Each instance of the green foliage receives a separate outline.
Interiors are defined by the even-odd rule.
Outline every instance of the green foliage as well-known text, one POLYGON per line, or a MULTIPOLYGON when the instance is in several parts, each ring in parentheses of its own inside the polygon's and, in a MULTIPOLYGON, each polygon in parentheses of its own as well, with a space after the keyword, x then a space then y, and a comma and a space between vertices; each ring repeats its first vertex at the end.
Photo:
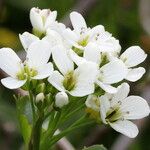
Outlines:
POLYGON ((82 149, 85 150, 106 150, 106 148, 102 145, 95 145, 82 149))
POLYGON ((25 115, 19 115, 20 129, 23 136, 23 137, 25 144, 28 144, 30 139, 31 133, 31 127, 28 121, 28 120, 25 115))

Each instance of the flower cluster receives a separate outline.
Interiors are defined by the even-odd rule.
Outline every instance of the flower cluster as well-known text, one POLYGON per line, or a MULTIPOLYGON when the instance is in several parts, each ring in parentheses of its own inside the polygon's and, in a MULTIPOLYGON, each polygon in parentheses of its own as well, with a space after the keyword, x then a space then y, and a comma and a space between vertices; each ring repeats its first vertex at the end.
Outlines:
POLYGON ((26 57, 25 62, 21 60, 11 48, 4 48, 0 49, 0 68, 10 76, 1 80, 2 84, 9 89, 16 89, 22 87, 22 89, 29 91, 34 87, 40 89, 36 97, 36 101, 43 101, 46 96, 44 92, 45 86, 50 89, 47 95, 51 93, 55 100, 55 107, 61 108, 67 104, 69 108, 69 101, 70 97, 87 97, 85 104, 86 104, 86 110, 88 114, 98 121, 109 125, 117 131, 122 133, 132 138, 138 134, 138 130, 135 124, 128 120, 133 119, 139 119, 149 115, 150 111, 148 104, 144 99, 138 96, 131 96, 127 97, 129 92, 129 85, 125 81, 135 82, 141 78, 145 72, 144 67, 136 67, 145 60, 147 56, 143 50, 138 46, 131 46, 122 53, 121 52, 121 47, 118 40, 112 36, 109 32, 106 31, 102 25, 98 25, 92 28, 88 27, 82 15, 76 12, 72 12, 70 15, 70 19, 73 27, 73 29, 68 28, 63 24, 56 21, 57 12, 46 9, 41 10, 37 8, 32 8, 30 12, 30 18, 33 29, 33 34, 26 32, 18 36, 26 53, 26 57))

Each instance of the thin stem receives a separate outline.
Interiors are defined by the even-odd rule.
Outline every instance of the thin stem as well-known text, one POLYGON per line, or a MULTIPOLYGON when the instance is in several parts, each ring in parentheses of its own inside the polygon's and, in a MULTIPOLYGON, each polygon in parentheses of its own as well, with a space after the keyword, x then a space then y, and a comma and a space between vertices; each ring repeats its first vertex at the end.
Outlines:
POLYGON ((65 136, 72 131, 83 126, 93 123, 95 121, 88 121, 87 123, 87 120, 86 115, 82 117, 78 120, 65 130, 63 131, 59 134, 54 136, 50 139, 45 141, 43 141, 43 143, 41 147, 41 150, 47 150, 49 148, 59 140, 63 137, 65 136))
POLYGON ((52 122, 51 124, 50 122, 49 128, 46 132, 44 136, 42 141, 41 142, 41 148, 44 144, 45 146, 45 143, 48 141, 46 140, 50 138, 51 139, 58 127, 61 115, 61 112, 57 112, 55 116, 53 121, 52 122))
POLYGON ((50 147, 58 141, 63 137, 67 135, 69 133, 76 129, 80 128, 87 125, 94 123, 94 121, 92 121, 83 123, 76 125, 78 124, 74 125, 73 125, 64 131, 59 134, 55 136, 51 139, 51 142, 49 142, 48 147, 50 147))
POLYGON ((29 98, 31 103, 32 111, 33 121, 33 125, 35 123, 35 119, 36 115, 35 117, 35 111, 34 100, 32 92, 29 90, 29 98))

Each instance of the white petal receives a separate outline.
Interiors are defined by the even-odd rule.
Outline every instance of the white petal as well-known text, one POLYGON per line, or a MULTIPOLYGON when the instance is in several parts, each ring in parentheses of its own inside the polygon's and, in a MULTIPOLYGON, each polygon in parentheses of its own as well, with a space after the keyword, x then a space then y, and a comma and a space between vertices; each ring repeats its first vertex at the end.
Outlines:
POLYGON ((89 43, 86 47, 84 51, 84 55, 83 56, 87 61, 91 61, 97 63, 99 65, 101 61, 101 56, 100 52, 98 48, 95 44, 91 43, 89 43))
POLYGON ((82 57, 78 56, 72 49, 69 50, 69 54, 70 58, 74 61, 72 62, 76 62, 74 63, 78 66, 87 61, 82 57))
POLYGON ((0 68, 6 73, 11 76, 15 78, 17 74, 21 69, 22 68, 22 64, 20 59, 12 49, 8 48, 3 48, 1 49, 0 50, 0 68))
POLYGON ((55 31, 50 29, 47 30, 47 35, 42 39, 45 40, 50 44, 51 48, 57 45, 63 44, 62 39, 63 38, 59 35, 61 34, 59 34, 55 31))
POLYGON ((107 113, 110 108, 110 103, 108 97, 105 95, 99 97, 100 101, 100 112, 101 118, 103 122, 103 123, 107 124, 106 119, 105 121, 106 115, 107 113))
POLYGON ((56 19, 57 15, 57 11, 51 11, 49 15, 46 19, 45 26, 45 28, 48 28, 52 22, 53 23, 56 19))
POLYGON ((107 84, 111 84, 116 83, 123 80, 126 77, 127 73, 127 69, 123 62, 119 60, 117 61, 113 61, 105 65, 101 68, 100 69, 100 80, 103 82, 107 84))
POLYGON ((95 82, 98 71, 98 67, 95 63, 89 62, 85 62, 87 63, 84 63, 77 68, 74 72, 76 77, 77 77, 77 82, 75 88, 71 91, 70 92, 71 95, 76 96, 86 96, 84 95, 92 94, 93 93, 95 88, 94 83, 95 82))
POLYGON ((33 79, 43 79, 48 77, 52 74, 53 70, 53 64, 52 63, 48 63, 44 65, 37 69, 38 73, 39 74, 34 77, 31 78, 33 79))
POLYGON ((91 39, 98 35, 99 33, 99 35, 104 32, 105 32, 104 26, 100 25, 98 25, 94 27, 90 30, 89 29, 89 33, 88 31, 90 37, 89 38, 91 39))
POLYGON ((53 59, 56 65, 62 74, 64 74, 64 75, 70 71, 74 70, 74 65, 72 60, 68 57, 66 49, 62 46, 61 45, 57 45, 59 46, 55 46, 52 50, 52 53, 53 59))
POLYGON ((37 30, 42 31, 43 31, 44 28, 42 18, 40 14, 39 13, 39 9, 37 8, 32 8, 30 11, 30 20, 33 27, 34 28, 37 30))
POLYGON ((19 80, 11 77, 7 77, 1 80, 1 81, 4 86, 10 89, 15 89, 19 88, 25 84, 26 80, 19 80))
POLYGON ((51 83, 54 87, 60 91, 64 91, 65 93, 65 90, 63 86, 63 82, 64 78, 58 71, 54 71, 50 76, 48 79, 48 82, 51 83))
POLYGON ((118 88, 118 90, 116 94, 114 94, 114 95, 111 102, 113 106, 114 105, 119 101, 122 101, 123 100, 128 96, 130 89, 129 85, 126 83, 122 83, 118 88))
POLYGON ((77 12, 72 12, 70 15, 71 22, 73 27, 76 32, 80 33, 80 32, 82 28, 87 29, 87 26, 85 20, 82 15, 77 12))
POLYGON ((129 48, 119 57, 125 62, 126 66, 131 67, 133 67, 141 63, 146 59, 147 55, 148 54, 144 54, 146 53, 138 46, 133 46, 129 48))
POLYGON ((41 41, 36 41, 30 45, 30 46, 27 52, 27 61, 28 65, 32 68, 32 67, 35 68, 39 68, 41 66, 45 65, 48 61, 50 57, 51 51, 50 44, 48 42, 40 40, 41 41))
POLYGON ((32 44, 30 43, 33 43, 35 41, 39 40, 39 38, 34 35, 27 32, 22 33, 24 34, 19 34, 19 37, 23 47, 27 52, 28 47, 32 44))
POLYGON ((145 73, 146 72, 144 68, 142 67, 137 67, 139 68, 130 69, 125 79, 127 79, 129 81, 134 82, 140 79, 145 73))
POLYGON ((140 119, 149 115, 150 111, 150 107, 148 105, 147 101, 142 98, 143 97, 135 96, 130 96, 126 98, 122 101, 121 107, 121 111, 124 112, 125 112, 124 118, 129 119, 140 119))
POLYGON ((101 82, 98 80, 96 82, 98 86, 99 84, 100 88, 101 88, 108 93, 112 93, 112 94, 117 92, 117 88, 114 87, 108 84, 105 84, 101 82))
POLYGON ((133 138, 137 136, 139 131, 138 130, 137 126, 133 123, 131 121, 125 120, 119 120, 113 123, 110 123, 110 126, 115 130, 118 132, 119 132, 131 138, 133 138))
POLYGON ((63 36, 69 43, 69 44, 73 45, 79 40, 77 34, 76 36, 75 32, 70 29, 66 28, 68 29, 65 29, 63 32, 63 36))

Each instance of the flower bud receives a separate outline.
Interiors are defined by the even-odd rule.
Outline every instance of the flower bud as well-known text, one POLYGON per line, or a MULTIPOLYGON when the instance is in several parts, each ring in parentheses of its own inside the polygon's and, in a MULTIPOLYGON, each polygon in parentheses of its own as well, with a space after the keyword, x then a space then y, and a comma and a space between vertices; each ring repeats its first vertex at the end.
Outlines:
POLYGON ((38 103, 43 102, 45 97, 43 93, 39 93, 36 97, 36 103, 38 103))
POLYGON ((56 107, 57 107, 61 108, 69 103, 68 96, 65 92, 60 92, 56 94, 55 99, 55 103, 56 107))
POLYGON ((45 83, 42 83, 38 85, 36 89, 37 94, 38 93, 40 93, 43 92, 41 93, 45 92, 45 87, 46 87, 45 83))
POLYGON ((45 9, 41 10, 37 8, 32 8, 30 11, 30 20, 34 30, 35 31, 38 33, 45 33, 46 30, 50 25, 51 24, 55 21, 57 16, 57 12, 56 11, 52 11, 49 9, 45 9))

